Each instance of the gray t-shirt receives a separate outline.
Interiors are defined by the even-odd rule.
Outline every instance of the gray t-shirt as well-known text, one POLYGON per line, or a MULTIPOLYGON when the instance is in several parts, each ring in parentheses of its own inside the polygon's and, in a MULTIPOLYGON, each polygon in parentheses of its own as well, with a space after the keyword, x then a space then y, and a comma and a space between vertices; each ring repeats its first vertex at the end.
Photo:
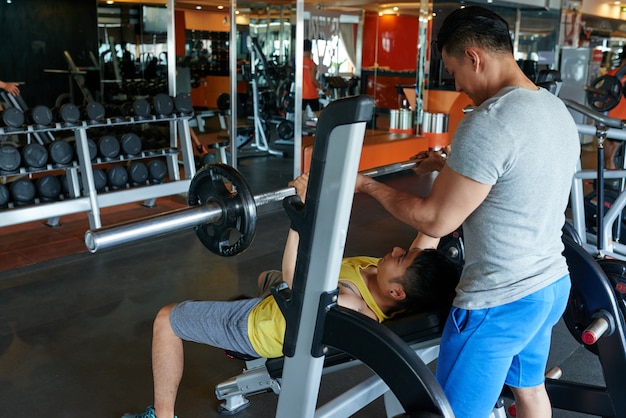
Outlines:
POLYGON ((463 223, 466 252, 466 260, 454 305, 466 309, 480 309, 506 304, 526 296, 554 282, 569 272, 562 253, 561 229, 565 220, 565 213, 572 179, 580 154, 580 141, 575 123, 562 101, 544 89, 534 91, 522 88, 510 87, 503 89, 464 118, 456 130, 452 144, 452 151, 446 164, 456 172, 481 183, 493 186, 487 198, 463 223))

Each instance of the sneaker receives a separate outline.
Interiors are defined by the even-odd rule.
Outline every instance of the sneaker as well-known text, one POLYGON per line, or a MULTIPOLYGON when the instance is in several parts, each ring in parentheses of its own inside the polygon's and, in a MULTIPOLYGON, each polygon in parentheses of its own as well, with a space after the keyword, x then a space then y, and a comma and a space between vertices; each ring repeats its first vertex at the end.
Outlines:
MULTIPOLYGON (((155 411, 153 406, 148 406, 145 411, 137 414, 127 413, 122 416, 122 418, 156 418, 155 411)), ((174 418, 178 418, 175 415, 174 418)))

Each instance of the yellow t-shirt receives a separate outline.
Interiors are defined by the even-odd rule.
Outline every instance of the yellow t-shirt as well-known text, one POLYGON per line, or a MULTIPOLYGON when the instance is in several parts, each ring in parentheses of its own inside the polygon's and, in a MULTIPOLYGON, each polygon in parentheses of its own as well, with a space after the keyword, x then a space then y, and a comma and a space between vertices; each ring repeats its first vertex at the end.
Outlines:
MULTIPOLYGON (((259 355, 266 358, 273 358, 283 356, 282 351, 286 322, 274 298, 266 297, 256 306, 252 310, 248 318, 248 333, 251 344, 259 355)), ((359 271, 371 265, 377 265, 379 258, 361 256, 342 259, 339 280, 353 283, 359 290, 366 304, 376 315, 380 323, 388 318, 376 304, 359 271)))

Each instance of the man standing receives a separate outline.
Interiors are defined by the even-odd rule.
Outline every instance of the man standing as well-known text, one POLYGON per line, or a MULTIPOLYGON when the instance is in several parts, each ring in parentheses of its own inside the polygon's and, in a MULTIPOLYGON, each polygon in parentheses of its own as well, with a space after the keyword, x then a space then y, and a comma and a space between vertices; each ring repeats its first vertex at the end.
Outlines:
POLYGON ((312 58, 312 41, 307 39, 304 40, 303 52, 302 101, 302 110, 305 111, 308 105, 317 118, 321 110, 319 98, 319 91, 322 87, 317 78, 318 73, 317 65, 312 58))
POLYGON ((580 153, 578 132, 570 113, 559 99, 530 81, 515 62, 508 24, 500 16, 483 7, 465 7, 452 12, 444 21, 436 41, 446 69, 455 79, 456 89, 468 94, 477 107, 462 120, 455 133, 450 156, 434 183, 430 194, 422 198, 395 190, 368 177, 359 175, 355 190, 370 194, 398 219, 433 237, 445 236, 462 224, 466 246, 466 260, 454 303, 442 336, 437 376, 457 417, 486 418, 495 405, 504 384, 510 386, 516 399, 518 417, 551 417, 551 406, 544 385, 544 376, 552 329, 565 309, 570 287, 568 268, 562 253, 561 232, 572 179, 580 153))

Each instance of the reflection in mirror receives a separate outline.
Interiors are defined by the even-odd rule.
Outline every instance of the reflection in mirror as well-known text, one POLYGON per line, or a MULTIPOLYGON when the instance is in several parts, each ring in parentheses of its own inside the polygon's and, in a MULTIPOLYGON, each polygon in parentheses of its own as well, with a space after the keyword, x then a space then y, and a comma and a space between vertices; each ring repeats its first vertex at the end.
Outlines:
MULTIPOLYGON (((395 8, 381 8, 378 12, 372 11, 366 11, 364 17, 362 63, 362 92, 375 98, 377 115, 389 115, 391 123, 389 129, 393 132, 407 132, 412 131, 413 123, 407 123, 400 126, 395 117, 399 114, 399 110, 404 108, 405 112, 415 112, 416 87, 418 82, 417 66, 418 58, 419 2, 409 7, 395 8)), ((377 122, 377 118, 374 127, 386 128, 377 122)), ((407 119, 411 122, 415 114, 411 113, 407 119)))
MULTIPOLYGON (((490 5, 489 8, 500 15, 508 22, 514 46, 514 53, 519 65, 531 80, 535 81, 538 71, 544 69, 554 69, 558 68, 557 47, 561 11, 557 9, 520 9, 513 6, 508 7, 490 5)), ((440 55, 434 47, 431 56, 430 75, 430 88, 454 90, 454 84, 453 80, 443 67, 440 55)), ((433 7, 434 17, 432 25, 432 33, 434 38, 444 18, 458 6, 449 3, 435 2, 433 7)))
MULTIPOLYGON (((245 14, 247 26, 238 25, 238 36, 244 53, 238 56, 241 60, 241 75, 246 84, 246 99, 238 108, 242 110, 241 115, 253 119, 255 126, 255 142, 258 150, 273 152, 272 144, 294 145, 296 114, 296 109, 303 109, 303 135, 308 136, 313 134, 319 109, 306 101, 304 106, 295 102, 296 91, 302 91, 304 81, 296 79, 296 53, 299 46, 295 45, 296 33, 296 12, 292 5, 282 6, 256 5, 252 8, 239 4, 239 17, 245 14)), ((339 11, 317 8, 305 11, 303 18, 303 37, 311 43, 311 57, 316 68, 315 78, 319 84, 314 93, 322 108, 332 100, 343 96, 358 94, 358 79, 356 75, 356 55, 357 41, 360 10, 345 10, 339 11)))
POLYGON ((167 94, 167 9, 161 6, 126 3, 117 3, 110 5, 105 2, 99 2, 98 9, 99 56, 101 79, 100 100, 106 103, 126 100, 136 96, 151 96, 163 92, 167 94))

